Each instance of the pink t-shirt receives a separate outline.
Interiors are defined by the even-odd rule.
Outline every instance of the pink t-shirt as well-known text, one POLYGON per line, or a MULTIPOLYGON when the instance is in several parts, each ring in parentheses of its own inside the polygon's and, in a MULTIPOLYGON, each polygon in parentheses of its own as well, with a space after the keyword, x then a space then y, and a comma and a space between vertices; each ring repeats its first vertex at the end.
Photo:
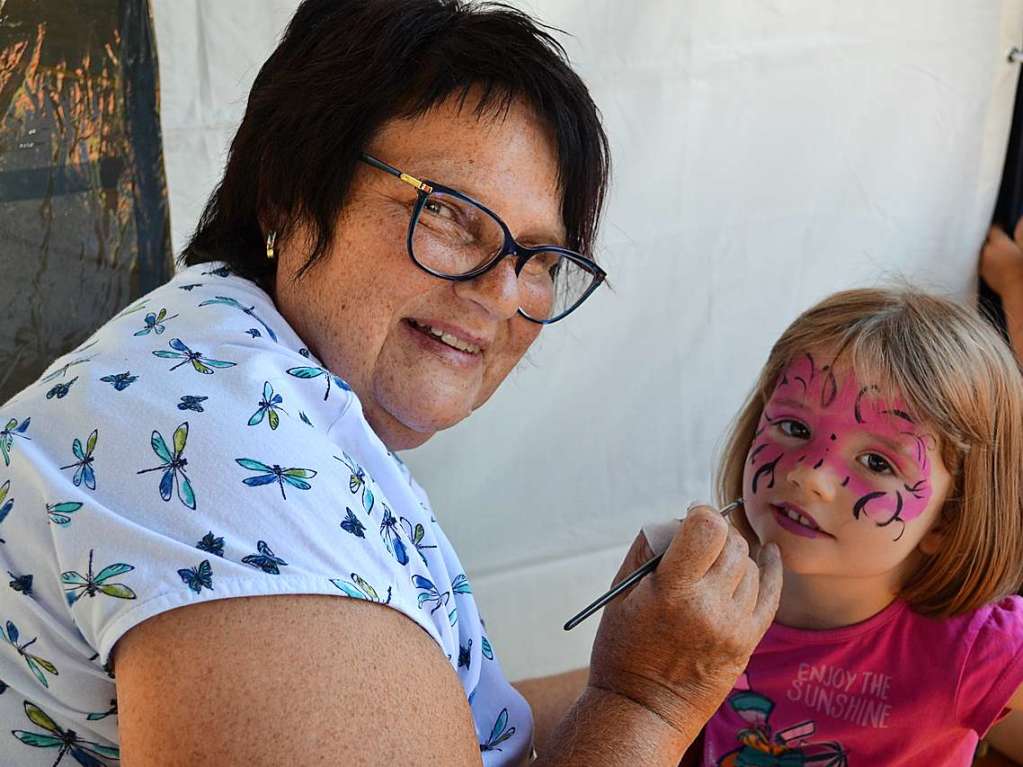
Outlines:
POLYGON ((921 767, 970 765, 978 740, 1003 713, 1004 706, 1023 681, 1023 598, 1009 597, 962 616, 937 620, 917 614, 899 600, 865 622, 833 630, 803 630, 775 624, 768 630, 735 688, 705 728, 704 767, 784 766, 921 767))

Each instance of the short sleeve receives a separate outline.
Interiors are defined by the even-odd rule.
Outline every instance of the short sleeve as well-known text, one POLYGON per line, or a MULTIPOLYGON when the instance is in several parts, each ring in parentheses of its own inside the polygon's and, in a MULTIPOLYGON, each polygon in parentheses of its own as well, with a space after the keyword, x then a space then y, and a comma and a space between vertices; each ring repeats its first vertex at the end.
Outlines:
POLYGON ((1013 596, 979 610, 965 638, 968 645, 957 691, 957 706, 958 720, 981 736, 1002 716, 1006 704, 1023 682, 1023 599, 1013 596))
POLYGON ((270 303, 229 284, 178 292, 173 283, 150 296, 148 309, 116 318, 97 333, 74 382, 61 397, 30 396, 23 399, 24 418, 31 417, 32 440, 16 446, 14 485, 24 497, 30 484, 47 513, 11 516, 9 532, 15 540, 32 537, 21 525, 41 528, 52 545, 52 559, 73 621, 103 662, 124 632, 155 614, 186 605, 230 597, 281 594, 327 594, 375 601, 405 613, 431 635, 449 656, 459 651, 444 561, 427 563, 429 516, 393 459, 366 424, 354 393, 307 352, 270 303))

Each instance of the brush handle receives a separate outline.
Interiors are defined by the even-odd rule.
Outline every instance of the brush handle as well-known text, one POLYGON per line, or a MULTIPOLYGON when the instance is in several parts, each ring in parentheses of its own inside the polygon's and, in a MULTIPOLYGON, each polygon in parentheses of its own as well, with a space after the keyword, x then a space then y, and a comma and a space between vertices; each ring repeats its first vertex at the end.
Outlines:
MULTIPOLYGON (((564 624, 564 630, 569 631, 603 607, 621 593, 632 586, 644 577, 655 570, 664 555, 663 552, 650 559, 630 574, 621 582, 599 597, 564 624)), ((738 499, 724 506, 720 511, 722 516, 727 517, 730 512, 742 505, 742 499, 738 499)))

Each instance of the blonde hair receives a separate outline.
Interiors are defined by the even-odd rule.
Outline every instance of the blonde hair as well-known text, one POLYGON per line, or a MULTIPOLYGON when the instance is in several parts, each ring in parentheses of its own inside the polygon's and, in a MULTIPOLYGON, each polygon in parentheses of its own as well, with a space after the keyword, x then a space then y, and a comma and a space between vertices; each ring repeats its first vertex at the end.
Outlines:
MULTIPOLYGON (((730 428, 718 469, 717 496, 721 504, 741 496, 744 465, 763 407, 772 394, 777 379, 789 362, 808 350, 826 350, 850 364, 857 377, 867 374, 888 385, 936 434, 944 464, 953 478, 937 523, 944 535, 939 552, 926 558, 905 583, 899 596, 921 613, 939 617, 964 613, 1015 591, 1023 580, 1023 377, 1018 364, 1002 338, 980 315, 950 300, 907 289, 862 289, 836 293, 797 317, 774 345, 752 392, 730 428)), ((732 515, 738 528, 751 533, 745 517, 732 515)))

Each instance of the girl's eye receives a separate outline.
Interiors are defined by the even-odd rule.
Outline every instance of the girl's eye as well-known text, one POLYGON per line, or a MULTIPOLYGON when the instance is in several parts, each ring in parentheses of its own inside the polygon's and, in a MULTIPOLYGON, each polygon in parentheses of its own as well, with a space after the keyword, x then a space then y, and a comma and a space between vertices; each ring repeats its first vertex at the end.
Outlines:
POLYGON ((873 473, 895 475, 895 468, 881 455, 874 453, 868 453, 863 455, 859 459, 860 463, 873 473))
POLYGON ((789 419, 778 421, 778 427, 784 435, 798 439, 805 440, 810 438, 810 430, 805 425, 798 421, 789 419))

